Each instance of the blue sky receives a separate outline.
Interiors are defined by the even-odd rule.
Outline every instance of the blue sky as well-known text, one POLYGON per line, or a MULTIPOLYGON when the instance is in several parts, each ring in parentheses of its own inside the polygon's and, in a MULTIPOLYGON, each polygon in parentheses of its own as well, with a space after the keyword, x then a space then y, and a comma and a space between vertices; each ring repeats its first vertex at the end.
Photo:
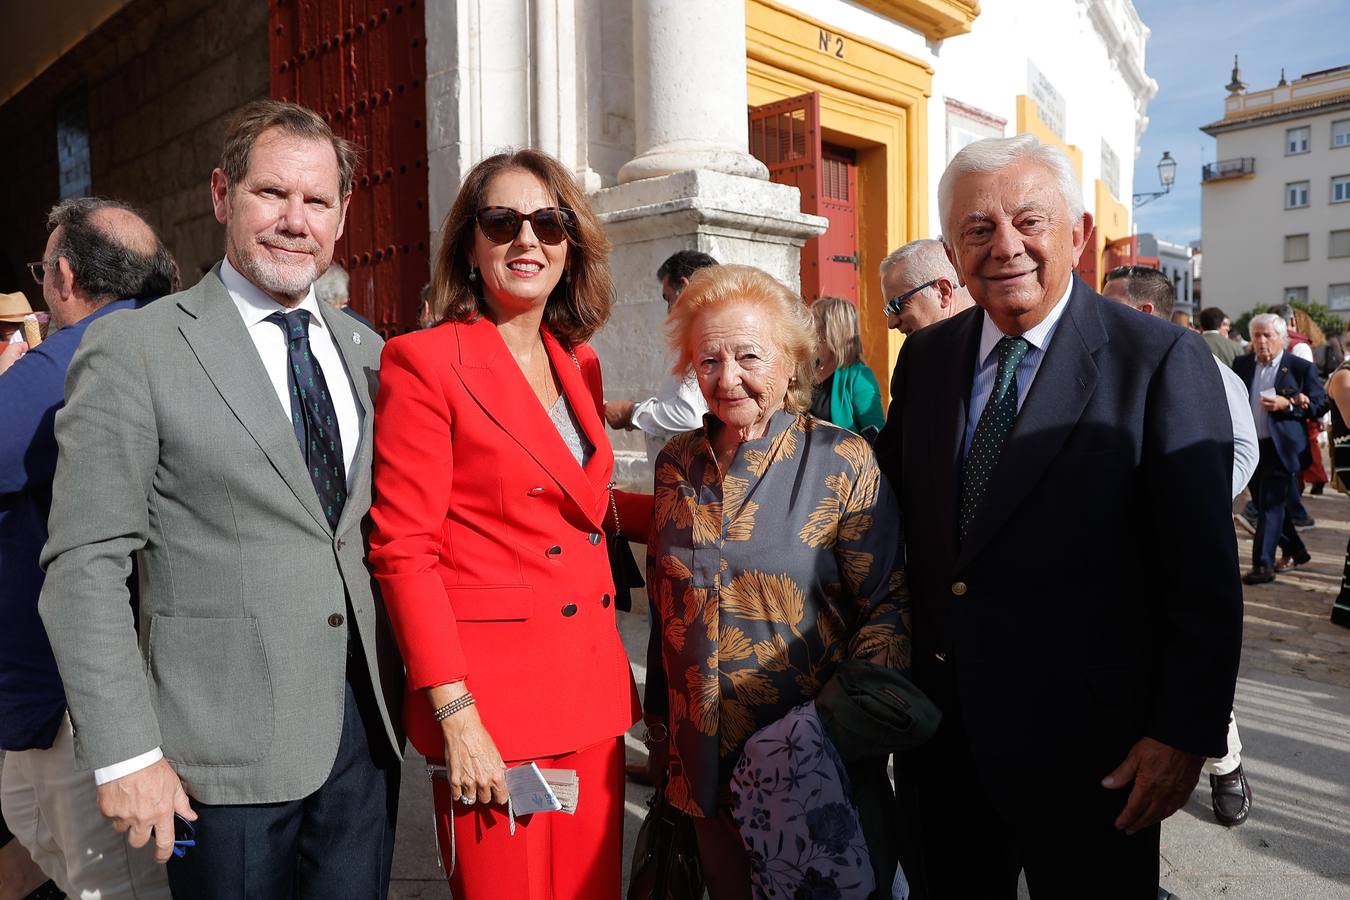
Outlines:
POLYGON ((1141 192, 1160 190, 1156 164, 1166 150, 1178 161, 1177 179, 1170 193, 1135 210, 1137 230, 1182 243, 1201 238, 1201 167, 1214 159, 1215 140, 1199 131, 1199 126, 1220 119, 1235 52, 1239 54, 1243 79, 1252 91, 1272 87, 1278 82, 1282 65, 1290 81, 1307 72, 1350 63, 1350 0, 1133 0, 1138 13, 1151 32, 1146 51, 1146 71, 1159 83, 1158 93, 1146 108, 1150 123, 1141 140, 1141 150, 1135 162, 1134 191, 1141 192))

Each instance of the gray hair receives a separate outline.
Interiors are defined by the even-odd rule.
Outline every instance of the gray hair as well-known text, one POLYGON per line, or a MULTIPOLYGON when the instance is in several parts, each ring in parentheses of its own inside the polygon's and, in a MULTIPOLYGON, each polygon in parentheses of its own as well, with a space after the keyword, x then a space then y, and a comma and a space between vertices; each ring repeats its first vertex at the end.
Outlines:
POLYGON ((974 173, 992 173, 1024 160, 1029 160, 1044 166, 1053 175, 1073 221, 1080 219, 1086 211, 1076 173, 1067 156, 1057 147, 1041 144, 1034 135, 1022 134, 1008 138, 991 138, 975 141, 965 147, 954 156, 941 177, 938 187, 938 199, 940 220, 947 239, 956 232, 951 221, 953 196, 956 184, 962 176, 974 173))
POLYGON ((1288 339, 1288 331, 1287 324, 1283 318, 1277 314, 1271 313, 1265 313, 1254 316, 1249 323, 1249 335, 1256 327, 1271 326, 1279 336, 1282 342, 1287 343, 1288 339))
POLYGON ((349 288, 350 276, 340 264, 334 263, 312 284, 317 300, 341 307, 349 301, 349 288))
MULTIPOLYGON (((942 241, 931 239, 919 239, 908 243, 893 251, 880 263, 880 272, 884 276, 886 272, 896 264, 905 263, 907 267, 907 273, 915 286, 943 278, 947 279, 954 287, 960 284, 958 274, 946 255, 942 241)), ((935 288, 931 287, 925 290, 931 291, 935 288)))

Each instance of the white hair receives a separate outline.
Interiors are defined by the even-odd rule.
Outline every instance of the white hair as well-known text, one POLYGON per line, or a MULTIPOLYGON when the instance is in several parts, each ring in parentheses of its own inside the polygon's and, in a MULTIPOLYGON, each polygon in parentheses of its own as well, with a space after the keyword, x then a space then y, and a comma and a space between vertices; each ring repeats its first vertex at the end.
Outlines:
MULTIPOLYGON (((905 273, 911 288, 944 278, 954 287, 960 284, 958 274, 947 257, 941 241, 932 239, 919 239, 908 243, 896 249, 883 259, 880 265, 880 271, 883 277, 895 264, 906 263, 905 273)), ((936 290, 935 286, 929 286, 924 293, 936 290)))
POLYGON ((1264 313, 1254 316, 1249 323, 1249 334, 1257 327, 1269 326, 1275 330, 1283 344, 1288 342, 1288 326, 1284 319, 1279 315, 1272 313, 1264 313))
POLYGON ((335 306, 343 306, 349 298, 349 275, 340 264, 334 263, 312 284, 317 299, 335 306))
POLYGON ((1079 220, 1086 211, 1076 173, 1067 156, 1057 147, 1041 144, 1034 135, 1021 134, 1010 138, 991 138, 979 140, 967 145, 954 156, 941 177, 938 187, 938 199, 940 220, 947 238, 954 234, 953 224, 950 220, 956 183, 966 174, 995 172, 1023 160, 1029 160, 1040 164, 1050 171, 1055 180, 1073 221, 1079 220))

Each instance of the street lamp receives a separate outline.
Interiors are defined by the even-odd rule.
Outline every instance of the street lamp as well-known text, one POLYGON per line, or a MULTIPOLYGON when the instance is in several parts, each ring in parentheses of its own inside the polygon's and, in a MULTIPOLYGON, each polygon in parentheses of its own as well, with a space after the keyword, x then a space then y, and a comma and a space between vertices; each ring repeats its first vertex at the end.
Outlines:
POLYGON ((1143 205, 1168 193, 1175 180, 1177 164, 1168 151, 1164 151, 1162 157, 1157 166, 1160 182, 1163 187, 1163 191, 1137 193, 1133 195, 1133 206, 1136 208, 1143 205))

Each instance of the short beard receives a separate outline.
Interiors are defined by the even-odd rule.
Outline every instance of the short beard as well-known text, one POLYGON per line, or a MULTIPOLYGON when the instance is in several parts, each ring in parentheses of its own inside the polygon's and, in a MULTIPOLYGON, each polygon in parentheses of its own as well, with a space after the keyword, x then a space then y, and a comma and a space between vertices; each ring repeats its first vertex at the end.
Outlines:
POLYGON ((299 267, 278 265, 268 255, 262 242, 258 241, 249 247, 233 246, 241 273, 251 282, 266 292, 291 297, 299 297, 305 295, 321 273, 318 260, 314 257, 307 265, 299 267))

